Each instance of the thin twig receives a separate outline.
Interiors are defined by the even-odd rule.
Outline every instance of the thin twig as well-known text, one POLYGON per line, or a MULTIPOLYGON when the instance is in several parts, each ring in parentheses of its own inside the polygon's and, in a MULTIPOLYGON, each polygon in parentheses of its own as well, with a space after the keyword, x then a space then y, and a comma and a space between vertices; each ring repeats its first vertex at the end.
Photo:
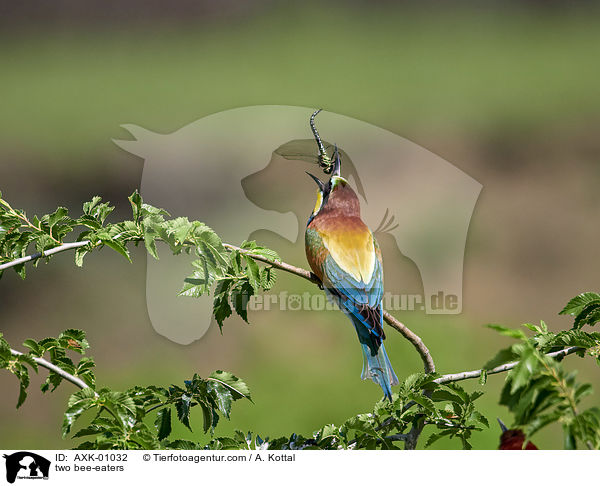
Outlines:
POLYGON ((435 373, 436 370, 434 361, 428 349, 420 337, 386 311, 383 312, 383 317, 386 323, 402 334, 418 351, 424 364, 425 373, 435 373))
MULTIPOLYGON (((464 372, 444 375, 434 380, 435 383, 441 384, 477 378, 481 376, 483 369, 468 371, 464 372)), ((574 346, 546 354, 547 357, 554 358, 558 358, 569 355, 584 349, 584 348, 574 346)), ((515 361, 501 365, 487 371, 488 375, 500 373, 508 371, 514 368, 520 361, 515 361)))
POLYGON ((91 242, 88 240, 84 240, 80 242, 64 243, 56 247, 40 252, 11 261, 0 265, 0 271, 9 268, 31 261, 38 259, 42 257, 50 256, 61 252, 74 249, 88 245, 91 242))
MULTIPOLYGON (((89 386, 82 380, 74 376, 57 366, 46 360, 42 358, 30 356, 38 365, 47 369, 53 372, 82 389, 89 388, 89 386)), ((14 356, 20 356, 25 354, 11 348, 11 354, 14 356)))

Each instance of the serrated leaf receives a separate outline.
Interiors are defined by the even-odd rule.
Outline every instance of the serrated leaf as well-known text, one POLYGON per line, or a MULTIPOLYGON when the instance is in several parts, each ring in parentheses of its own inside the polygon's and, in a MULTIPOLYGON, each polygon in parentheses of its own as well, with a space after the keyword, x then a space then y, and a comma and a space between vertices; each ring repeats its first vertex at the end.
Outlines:
POLYGON ((217 406, 218 410, 228 419, 230 418, 230 413, 233 400, 232 391, 227 387, 221 383, 214 382, 209 384, 209 388, 212 393, 214 401, 217 406))
POLYGON ((249 283, 252 287, 255 293, 260 289, 260 272, 258 264, 250 257, 244 256, 246 263, 246 274, 249 283))
POLYGON ((260 280, 261 286, 263 290, 270 290, 275 284, 277 279, 277 275, 273 267, 266 267, 261 270, 260 275, 260 280))
POLYGON ((30 351, 33 356, 39 357, 43 355, 44 351, 44 350, 35 340, 31 339, 27 339, 23 342, 23 346, 27 347, 30 351))
POLYGON ((212 411, 210 407, 205 403, 201 401, 199 404, 201 407, 203 414, 203 431, 206 433, 211 428, 213 420, 212 411))
POLYGON ((488 428, 489 428, 489 422, 485 416, 484 415, 477 411, 473 411, 471 414, 472 419, 473 419, 488 428))
POLYGON ((16 406, 17 410, 25 401, 27 396, 27 386, 24 385, 23 381, 21 381, 19 389, 19 394, 18 401, 16 406))
POLYGON ((222 328, 224 320, 231 316, 232 312, 229 302, 229 295, 228 291, 231 284, 232 280, 228 279, 224 279, 219 281, 215 287, 213 305, 213 314, 220 328, 222 328))
POLYGON ((181 398, 175 403, 175 407, 177 412, 177 416, 180 422, 186 426, 190 431, 192 430, 190 424, 189 419, 191 403, 191 397, 185 394, 183 394, 181 398))
POLYGON ((567 314, 575 316, 579 314, 583 309, 587 305, 595 301, 600 301, 600 294, 592 292, 586 292, 578 295, 570 300, 566 305, 566 306, 558 313, 562 315, 567 314))
POLYGON ((172 427, 171 416, 171 409, 169 406, 158 411, 154 424, 156 427, 158 435, 158 441, 163 440, 171 434, 172 427))
POLYGON ((129 253, 125 246, 116 240, 112 239, 110 236, 103 234, 98 235, 100 239, 104 244, 123 256, 131 263, 132 263, 129 253))
POLYGON ((251 401, 250 391, 248 385, 241 379, 229 372, 219 370, 212 372, 208 379, 213 380, 227 387, 231 392, 233 399, 237 400, 242 398, 246 398, 251 401))
POLYGON ((78 267, 82 267, 84 258, 88 251, 85 247, 81 247, 77 249, 75 253, 75 262, 78 267))
POLYGON ((248 303, 251 296, 254 295, 254 288, 247 282, 245 282, 233 288, 231 292, 231 301, 237 314, 248 324, 247 307, 248 303))
POLYGON ((437 433, 433 433, 428 439, 425 445, 425 448, 428 448, 440 439, 451 435, 455 432, 451 429, 446 429, 442 431, 437 433))
POLYGON ((49 217, 48 222, 49 228, 51 229, 59 222, 66 218, 68 214, 68 210, 66 208, 62 207, 58 207, 49 217))
POLYGON ((88 388, 75 393, 69 398, 68 407, 64 415, 62 430, 63 438, 67 436, 76 420, 87 410, 93 407, 96 403, 93 391, 88 388))
POLYGON ((184 283, 181 290, 178 295, 187 297, 191 297, 198 298, 205 294, 208 294, 210 290, 209 281, 199 272, 194 272, 193 275, 184 279, 184 283))
POLYGON ((142 199, 137 189, 128 197, 128 199, 132 208, 133 220, 137 222, 139 221, 142 215, 142 199))
POLYGON ((573 328, 577 329, 582 327, 586 324, 592 325, 596 323, 593 319, 593 315, 595 311, 600 310, 600 300, 594 301, 584 306, 582 310, 578 314, 574 321, 573 328))
POLYGON ((95 424, 90 424, 90 425, 81 429, 72 436, 74 438, 78 438, 87 436, 100 434, 106 431, 106 427, 101 425, 95 424))
POLYGON ((17 355, 15 358, 17 362, 29 365, 30 366, 37 372, 38 370, 38 365, 34 359, 33 358, 33 357, 27 354, 20 354, 22 355, 17 355))

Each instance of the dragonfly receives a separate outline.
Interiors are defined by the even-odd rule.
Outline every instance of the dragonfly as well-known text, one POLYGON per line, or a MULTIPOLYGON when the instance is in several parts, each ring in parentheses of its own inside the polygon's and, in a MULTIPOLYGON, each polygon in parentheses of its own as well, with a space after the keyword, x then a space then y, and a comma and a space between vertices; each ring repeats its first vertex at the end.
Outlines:
MULTIPOLYGON (((333 169, 333 154, 337 151, 344 162, 344 166, 348 176, 353 176, 358 193, 367 201, 365 191, 357 172, 356 167, 347 153, 335 144, 322 140, 315 123, 315 118, 323 109, 317 109, 311 116, 309 121, 311 130, 313 134, 314 139, 299 139, 288 142, 278 147, 274 152, 278 155, 288 160, 298 160, 313 163, 319 166, 325 174, 330 175, 333 169)), ((395 221, 395 217, 391 215, 389 209, 386 209, 384 216, 374 232, 375 234, 391 232, 399 226, 395 221)))

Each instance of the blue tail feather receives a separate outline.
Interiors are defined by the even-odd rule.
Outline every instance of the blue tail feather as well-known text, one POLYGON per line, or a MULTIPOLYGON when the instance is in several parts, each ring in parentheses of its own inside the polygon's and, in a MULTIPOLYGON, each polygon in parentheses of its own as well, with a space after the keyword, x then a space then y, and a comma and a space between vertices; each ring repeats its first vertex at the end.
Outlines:
POLYGON ((353 324, 357 333, 363 353, 363 368, 361 376, 362 380, 370 379, 379 385, 382 389, 385 397, 391 401, 392 392, 391 387, 397 385, 399 382, 389 359, 382 341, 384 336, 377 333, 375 327, 372 323, 366 321, 365 316, 361 315, 357 308, 347 299, 341 300, 339 294, 334 293, 331 289, 326 289, 327 296, 334 301, 345 314, 349 317, 353 324))
POLYGON ((398 384, 398 379, 391 365, 383 344, 379 347, 377 354, 373 355, 369 345, 361 342, 361 346, 363 351, 363 369, 361 377, 363 380, 370 379, 376 383, 381 387, 386 398, 391 401, 392 392, 391 387, 398 384))
POLYGON ((361 376, 362 380, 370 379, 376 383, 381 387, 386 398, 391 401, 392 392, 391 387, 397 385, 399 382, 386 352, 383 342, 378 346, 373 336, 369 334, 363 324, 353 316, 351 316, 352 321, 357 332, 363 353, 363 368, 361 376))

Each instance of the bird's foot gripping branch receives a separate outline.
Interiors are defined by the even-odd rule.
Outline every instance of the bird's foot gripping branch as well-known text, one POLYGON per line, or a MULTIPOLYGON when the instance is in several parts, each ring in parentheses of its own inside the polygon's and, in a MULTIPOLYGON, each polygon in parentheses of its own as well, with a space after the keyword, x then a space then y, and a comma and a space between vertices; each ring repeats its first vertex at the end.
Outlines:
MULTIPOLYGON (((248 385, 230 373, 218 371, 205 378, 196 375, 179 385, 134 387, 123 392, 97 386, 94 361, 84 354, 88 346, 83 330, 67 330, 57 337, 25 341, 20 351, 14 349, 0 336, 0 367, 14 374, 19 382, 18 407, 26 400, 30 372, 44 368, 49 372, 41 392, 52 391, 66 380, 81 389, 69 398, 62 426, 63 436, 81 438, 80 448, 147 448, 376 449, 415 448, 422 432, 427 436, 426 447, 443 437, 457 439, 463 448, 470 448, 473 435, 490 425, 484 413, 476 407, 482 391, 468 392, 456 382, 478 378, 482 388, 490 375, 507 372, 500 402, 514 415, 513 427, 521 429, 527 439, 549 424, 561 424, 566 447, 600 448, 600 410, 586 406, 585 397, 591 393, 591 385, 576 382, 575 373, 564 370, 562 361, 567 355, 590 356, 597 360, 600 353, 600 334, 583 330, 600 320, 600 295, 589 292, 573 298, 561 312, 575 317, 573 328, 556 333, 549 330, 543 322, 538 326, 527 324, 524 330, 490 326, 498 332, 515 340, 514 344, 502 350, 480 369, 443 375, 436 374, 432 355, 419 337, 389 314, 384 314, 385 322, 409 340, 423 360, 426 373, 411 374, 394 387, 391 401, 378 401, 372 411, 350 418, 340 425, 326 425, 308 437, 295 432, 288 436, 268 439, 253 432, 237 432, 230 437, 218 437, 215 429, 223 416, 229 420, 233 401, 251 398, 248 385), (190 429, 190 416, 194 410, 201 411, 204 434, 192 442, 173 437, 172 420, 179 420, 190 429)), ((24 279, 27 265, 34 265, 59 253, 74 250, 76 265, 82 266, 85 254, 107 247, 130 259, 128 245, 143 243, 148 253, 158 258, 157 242, 161 241, 175 255, 185 252, 196 256, 192 275, 184 279, 181 295, 195 297, 212 293, 214 316, 220 327, 234 311, 247 321, 247 296, 260 291, 268 291, 276 282, 276 269, 288 272, 319 285, 318 279, 310 272, 283 262, 274 251, 247 241, 237 246, 224 243, 213 230, 202 223, 184 218, 170 218, 167 212, 143 203, 136 191, 129 199, 132 207, 132 220, 110 223, 106 221, 113 208, 97 198, 83 205, 83 215, 73 219, 63 207, 46 216, 29 218, 24 211, 14 209, 0 196, 0 274, 11 267, 24 279)))

